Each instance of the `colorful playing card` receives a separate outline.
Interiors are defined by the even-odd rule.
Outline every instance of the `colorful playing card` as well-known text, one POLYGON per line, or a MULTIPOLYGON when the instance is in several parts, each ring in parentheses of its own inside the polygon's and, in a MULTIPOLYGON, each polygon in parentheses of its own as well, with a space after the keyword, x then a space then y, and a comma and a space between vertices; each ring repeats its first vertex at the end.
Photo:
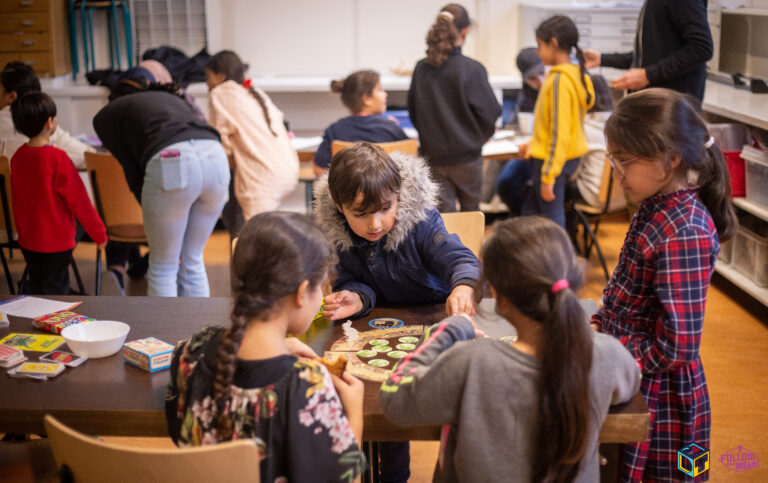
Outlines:
POLYGON ((27 359, 24 355, 23 351, 9 346, 0 345, 0 367, 11 367, 27 359))
POLYGON ((22 350, 45 352, 49 352, 65 342, 64 337, 53 335, 17 333, 11 333, 0 341, 1 344, 13 347, 22 350))
POLYGON ((63 351, 53 351, 44 355, 39 358, 40 362, 45 362, 63 364, 69 367, 77 367, 87 360, 87 358, 63 351))
POLYGON ((8 374, 13 377, 28 377, 36 379, 45 380, 49 377, 54 377, 61 373, 65 368, 64 364, 48 363, 44 363, 26 362, 12 369, 8 370, 8 374))

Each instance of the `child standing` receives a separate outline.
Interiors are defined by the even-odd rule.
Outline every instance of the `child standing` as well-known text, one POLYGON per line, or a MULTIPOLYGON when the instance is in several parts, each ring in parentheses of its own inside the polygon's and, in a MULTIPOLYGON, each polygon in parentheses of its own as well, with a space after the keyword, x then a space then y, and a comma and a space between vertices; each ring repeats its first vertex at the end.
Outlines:
POLYGON ((394 121, 381 115, 386 111, 387 92, 382 89, 379 74, 371 70, 363 70, 352 73, 344 80, 335 80, 331 82, 331 90, 341 94, 341 100, 350 111, 352 115, 341 119, 331 125, 325 130, 322 142, 318 148, 313 161, 314 172, 318 176, 327 171, 331 160, 331 145, 334 140, 353 142, 364 141, 374 143, 392 142, 407 139, 407 135, 403 131, 394 121))
POLYGON ((599 481, 598 435, 610 405, 628 401, 639 387, 639 371, 630 354, 613 338, 590 331, 576 294, 584 278, 566 233, 551 221, 540 217, 518 217, 499 223, 483 249, 483 279, 489 283, 500 314, 517 329, 518 339, 511 343, 478 336, 473 322, 465 313, 446 319, 427 330, 418 349, 398 364, 381 387, 380 398, 385 416, 397 425, 444 425, 440 454, 433 481, 599 481))
POLYGON ((533 175, 533 186, 529 191, 522 208, 522 215, 538 214, 550 218, 565 229, 565 218, 564 199, 566 182, 577 169, 580 157, 588 151, 583 125, 586 111, 592 107, 595 97, 591 79, 585 72, 583 54, 578 45, 579 33, 572 20, 564 16, 555 16, 541 23, 536 31, 537 52, 543 63, 552 66, 539 93, 534 112, 533 136, 530 145, 522 149, 523 155, 528 154, 531 159, 533 175), (579 65, 571 64, 570 54, 575 50, 579 65))
MULTIPOLYGON (((11 157, 17 150, 21 146, 28 141, 28 137, 14 129, 12 118, 10 110, 5 108, 12 105, 19 97, 28 92, 41 92, 40 82, 32 68, 22 62, 13 61, 5 65, 0 75, 0 156, 11 157)), ((50 144, 55 147, 64 150, 77 169, 86 169, 84 157, 84 152, 94 152, 93 148, 79 141, 73 137, 64 129, 57 127, 50 139, 50 144)))
MULTIPOLYGON (((332 160, 329 173, 316 182, 316 218, 337 250, 339 258, 332 293, 324 298, 324 316, 331 320, 359 317, 368 314, 376 304, 412 304, 445 303, 449 315, 473 311, 473 287, 479 276, 479 262, 472 252, 461 243, 457 236, 448 234, 436 206, 436 184, 430 180, 428 169, 422 160, 396 152, 389 155, 380 147, 367 143, 361 143, 338 152, 332 160)), ((409 474, 408 443, 381 443, 381 471, 385 481, 407 481, 409 474)))
POLYGON ((622 474, 624 481, 660 481, 683 480, 686 476, 678 470, 677 451, 694 442, 709 449, 710 423, 710 405, 704 372, 699 352, 707 291, 719 249, 719 242, 734 235, 737 223, 729 198, 731 184, 721 150, 715 145, 695 107, 683 95, 670 90, 655 88, 640 91, 622 99, 606 124, 607 156, 613 165, 615 177, 630 200, 641 205, 629 227, 616 269, 603 294, 604 305, 592 318, 594 328, 619 338, 641 367, 643 375, 641 390, 651 412, 651 431, 648 441, 624 446, 622 474), (696 185, 688 184, 690 174, 696 174, 696 185))
POLYGON ((29 272, 28 293, 46 295, 67 295, 69 291, 69 266, 75 244, 75 217, 79 220, 92 240, 102 249, 107 243, 106 229, 89 199, 84 186, 71 160, 64 151, 50 145, 51 137, 57 128, 56 105, 48 95, 40 92, 28 92, 17 99, 12 106, 12 118, 16 130, 30 139, 16 151, 11 160, 11 197, 18 238, 29 272))
POLYGON ((470 19, 465 8, 457 4, 449 4, 442 8, 427 36, 427 57, 419 61, 414 70, 408 94, 408 108, 411 121, 419 133, 420 153, 427 159, 435 179, 440 186, 440 212, 455 212, 457 197, 462 211, 478 210, 482 186, 482 146, 494 133, 496 119, 501 115, 501 108, 489 84, 486 69, 478 62, 463 56, 461 50, 469 31, 470 19))
POLYGON ((245 221, 262 212, 276 210, 284 198, 294 190, 298 182, 299 161, 297 153, 292 147, 283 120, 283 114, 263 91, 251 85, 250 79, 245 80, 245 73, 248 67, 233 51, 221 51, 210 58, 205 67, 206 80, 210 93, 209 101, 210 123, 220 132, 222 145, 234 161, 234 191, 245 221))
POLYGON ((305 216, 293 213, 270 212, 255 216, 244 226, 232 258, 232 289, 234 301, 230 328, 208 327, 178 345, 173 355, 166 401, 166 414, 171 438, 181 446, 195 446, 248 438, 257 441, 261 455, 261 481, 351 481, 364 471, 366 464, 358 443, 362 440, 363 383, 347 373, 340 378, 329 373, 323 364, 311 359, 317 357, 311 349, 294 338, 286 338, 286 333, 299 334, 306 331, 321 303, 323 284, 336 259, 332 249, 318 228, 305 216))

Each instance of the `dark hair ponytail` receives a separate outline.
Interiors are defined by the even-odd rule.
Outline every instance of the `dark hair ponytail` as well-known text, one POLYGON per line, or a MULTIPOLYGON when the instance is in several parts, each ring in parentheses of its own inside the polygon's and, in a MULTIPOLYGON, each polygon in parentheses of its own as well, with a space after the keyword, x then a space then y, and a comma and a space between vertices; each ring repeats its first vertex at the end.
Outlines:
POLYGON ((461 31, 470 25, 469 15, 464 7, 458 4, 448 4, 442 8, 435 22, 428 33, 426 41, 428 47, 426 51, 426 62, 436 67, 440 67, 454 50, 456 41, 459 37, 461 31))
POLYGON ((607 121, 605 131, 608 143, 614 149, 619 147, 629 154, 648 159, 665 159, 669 164, 671 155, 679 155, 681 159, 677 172, 681 179, 686 179, 689 171, 697 173, 698 196, 711 215, 721 241, 729 240, 736 232, 738 221, 730 200, 730 178, 721 149, 710 141, 710 136, 698 109, 698 101, 694 98, 669 89, 651 88, 639 91, 623 98, 607 121))
MULTIPOLYGON (((210 57, 205 66, 205 68, 217 74, 224 74, 226 80, 232 80, 240 84, 245 83, 245 73, 249 67, 233 51, 223 50, 210 57)), ((249 84, 247 88, 250 94, 255 98, 262 110, 267 126, 274 137, 278 137, 271 125, 271 119, 266 102, 262 96, 249 84)))
POLYGON ((332 92, 341 94, 341 99, 344 105, 351 111, 356 114, 362 111, 364 106, 363 95, 372 96, 374 90, 380 83, 380 75, 375 70, 360 70, 352 73, 344 79, 331 81, 330 87, 332 92))
MULTIPOLYGON (((574 23, 568 16, 556 15, 542 22, 537 28, 535 34, 537 38, 545 42, 549 42, 553 38, 557 40, 558 48, 570 53, 573 48, 576 52, 576 57, 579 63, 582 82, 586 90, 587 87, 586 76, 585 59, 582 49, 578 46, 579 36, 578 29, 574 23)), ((587 104, 591 102, 592 96, 587 88, 587 104)))
POLYGON ((574 255, 572 246, 565 231, 549 219, 538 217, 517 217, 497 224, 494 233, 485 243, 483 249, 483 279, 492 285, 498 296, 507 300, 526 316, 541 323, 543 343, 538 349, 541 360, 541 372, 538 384, 539 404, 537 429, 532 438, 533 448, 533 466, 532 481, 573 481, 577 475, 589 438, 587 431, 590 419, 589 376, 592 364, 593 344, 591 331, 575 292, 583 284, 583 270, 574 255), (568 287, 553 287, 559 280, 567 280, 568 287))
POLYGON ((0 74, 0 83, 6 93, 16 92, 17 99, 27 92, 40 92, 41 88, 39 80, 33 68, 19 61, 13 61, 6 64, 0 74))
POLYGON ((231 315, 231 327, 223 332, 216 358, 216 370, 213 387, 214 404, 219 407, 217 424, 218 438, 222 440, 230 439, 232 432, 232 422, 228 411, 224 406, 232 384, 237 363, 237 355, 247 324, 265 320, 281 307, 281 300, 295 293, 302 282, 308 280, 311 288, 315 288, 326 279, 336 262, 336 255, 323 233, 307 216, 296 213, 280 212, 266 212, 255 216, 246 223, 242 230, 232 258, 232 279, 233 309, 231 315))
POLYGON ((178 97, 188 103, 183 91, 179 84, 175 82, 167 83, 163 83, 151 82, 142 76, 135 78, 129 78, 121 79, 111 90, 108 99, 110 102, 121 97, 142 92, 153 91, 167 92, 178 97))

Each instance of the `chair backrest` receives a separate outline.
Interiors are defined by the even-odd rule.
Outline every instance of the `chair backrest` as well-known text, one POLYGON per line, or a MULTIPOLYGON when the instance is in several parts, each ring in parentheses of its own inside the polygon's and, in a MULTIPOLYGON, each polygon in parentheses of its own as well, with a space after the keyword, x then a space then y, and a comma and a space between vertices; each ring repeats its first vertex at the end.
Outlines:
POLYGON ((0 196, 2 199, 2 208, 3 212, 0 218, 0 238, 3 243, 11 242, 14 238, 14 234, 16 230, 13 218, 11 195, 10 166, 10 160, 6 157, 0 155, 0 176, 2 179, 2 183, 0 183, 0 196))
POLYGON ((91 181, 94 187, 94 195, 99 212, 108 230, 110 226, 125 225, 143 225, 142 209, 130 189, 119 161, 109 154, 93 153, 85 152, 85 161, 91 176, 91 181))
MULTIPOLYGON (((410 139, 381 143, 372 143, 384 149, 387 153, 391 153, 395 151, 399 151, 407 154, 418 155, 418 143, 417 139, 410 139)), ((354 142, 350 142, 337 140, 333 140, 331 146, 331 155, 333 156, 341 150, 354 145, 358 143, 354 142)))
POLYGON ((453 233, 457 234, 464 245, 468 248, 479 258, 481 253, 485 230, 485 220, 484 213, 480 211, 473 211, 469 212, 440 213, 448 233, 453 233))
POLYGON ((72 478, 76 483, 102 482, 119 482, 220 481, 260 481, 260 460, 259 451, 254 440, 243 440, 202 447, 176 449, 137 448, 103 442, 80 433, 66 426, 50 415, 45 415, 44 424, 53 452, 57 467, 67 466, 71 472, 72 478))

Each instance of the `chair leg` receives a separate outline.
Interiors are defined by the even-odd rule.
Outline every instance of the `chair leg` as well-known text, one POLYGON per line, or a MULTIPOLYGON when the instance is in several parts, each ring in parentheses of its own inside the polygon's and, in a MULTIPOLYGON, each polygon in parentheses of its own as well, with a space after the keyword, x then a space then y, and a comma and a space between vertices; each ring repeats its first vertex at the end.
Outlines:
POLYGON ((20 281, 19 282, 18 294, 24 294, 25 292, 26 282, 27 284, 29 274, 28 272, 29 270, 27 265, 25 265, 25 269, 24 270, 20 281))
POLYGON ((101 249, 97 248, 96 257, 96 263, 95 286, 95 295, 97 296, 101 295, 101 249))
POLYGON ((114 39, 115 35, 111 20, 109 11, 107 11, 107 24, 109 43, 110 67, 111 69, 116 70, 114 69, 120 70, 120 66, 119 61, 116 69, 115 64, 115 47, 113 39, 114 39))
POLYGON ((86 293, 83 282, 81 277, 74 257, 71 257, 70 264, 72 268, 76 281, 78 285, 78 289, 81 295, 87 295, 87 291, 86 293))
POLYGON ((16 294, 12 279, 4 252, 0 247, 0 260, 2 264, 9 289, 11 296, 16 294))
POLYGON ((132 24, 129 10, 126 1, 122 1, 123 20, 125 33, 126 45, 126 51, 128 67, 130 69, 133 65, 132 33, 132 24))
POLYGON ((584 213, 579 210, 575 210, 580 219, 585 231, 584 242, 587 243, 589 238, 589 246, 585 248, 585 258, 589 258, 592 246, 595 247, 607 282, 610 278, 610 277, 605 260, 597 240, 596 234, 584 213))
POLYGON ((81 18, 81 24, 83 41, 84 57, 84 73, 87 73, 89 70, 89 55, 88 32, 88 25, 87 18, 86 14, 85 1, 83 1, 80 8, 81 18))
POLYGON ((90 50, 91 70, 92 71, 96 70, 94 41, 93 26, 93 8, 87 9, 88 17, 88 26, 89 46, 90 50))
POLYGON ((76 80, 78 71, 79 61, 76 28, 76 23, 74 7, 74 0, 70 0, 69 5, 70 38, 70 46, 72 61, 72 67, 73 71, 72 73, 73 81, 76 80))

